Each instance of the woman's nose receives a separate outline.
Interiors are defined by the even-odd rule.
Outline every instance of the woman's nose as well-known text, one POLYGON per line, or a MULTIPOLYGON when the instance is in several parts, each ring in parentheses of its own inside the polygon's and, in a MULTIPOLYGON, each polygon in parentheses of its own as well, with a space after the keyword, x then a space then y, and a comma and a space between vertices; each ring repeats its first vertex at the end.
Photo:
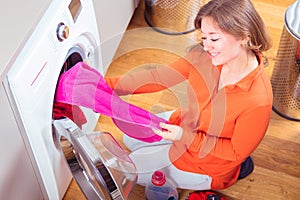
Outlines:
POLYGON ((209 42, 205 41, 207 42, 203 42, 204 50, 207 51, 211 50, 212 48, 212 46, 209 42))

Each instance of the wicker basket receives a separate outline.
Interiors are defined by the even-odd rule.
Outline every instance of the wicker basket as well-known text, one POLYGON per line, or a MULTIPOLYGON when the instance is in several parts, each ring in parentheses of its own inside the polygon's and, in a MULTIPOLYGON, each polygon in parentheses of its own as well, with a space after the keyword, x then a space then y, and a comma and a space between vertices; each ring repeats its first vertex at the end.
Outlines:
POLYGON ((199 10, 204 4, 206 0, 145 0, 145 10, 144 15, 145 19, 149 26, 153 27, 157 31, 167 34, 183 34, 191 32, 194 30, 194 20, 199 10))
POLYGON ((300 6, 300 2, 298 1, 291 5, 286 12, 285 19, 285 26, 282 33, 276 60, 273 71, 272 75, 271 80, 273 91, 274 98, 273 103, 273 110, 278 114, 286 118, 291 120, 300 121, 300 45, 299 38, 300 27, 299 29, 300 22, 299 18, 300 18, 299 12, 300 6))

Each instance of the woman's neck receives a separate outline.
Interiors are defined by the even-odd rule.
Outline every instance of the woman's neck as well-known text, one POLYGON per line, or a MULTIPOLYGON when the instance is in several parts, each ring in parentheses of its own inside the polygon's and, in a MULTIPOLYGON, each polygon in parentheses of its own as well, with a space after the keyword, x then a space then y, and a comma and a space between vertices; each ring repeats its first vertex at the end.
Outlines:
POLYGON ((249 73, 259 65, 257 64, 259 64, 256 56, 254 52, 250 50, 246 51, 244 51, 240 56, 228 63, 225 63, 222 68, 222 71, 226 72, 228 74, 234 74, 232 75, 239 74, 247 74, 249 73))
POLYGON ((259 63, 256 56, 254 52, 251 51, 246 53, 233 61, 229 63, 224 64, 221 71, 219 83, 219 89, 220 89, 228 85, 231 85, 236 83, 242 79, 246 76, 257 67, 258 67, 259 63))

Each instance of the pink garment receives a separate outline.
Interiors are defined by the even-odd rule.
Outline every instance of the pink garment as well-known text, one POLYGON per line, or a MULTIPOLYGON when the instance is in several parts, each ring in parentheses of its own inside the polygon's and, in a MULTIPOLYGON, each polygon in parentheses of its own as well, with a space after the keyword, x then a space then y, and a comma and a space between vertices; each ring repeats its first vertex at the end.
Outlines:
POLYGON ((127 135, 136 139, 146 142, 153 142, 161 140, 162 138, 154 133, 151 128, 161 129, 159 125, 160 122, 168 123, 165 120, 143 109, 124 101, 107 85, 105 80, 101 74, 96 70, 90 67, 81 61, 60 76, 59 82, 57 88, 55 99, 56 102, 61 102, 89 108, 95 112, 103 114, 112 118, 117 127, 127 135))

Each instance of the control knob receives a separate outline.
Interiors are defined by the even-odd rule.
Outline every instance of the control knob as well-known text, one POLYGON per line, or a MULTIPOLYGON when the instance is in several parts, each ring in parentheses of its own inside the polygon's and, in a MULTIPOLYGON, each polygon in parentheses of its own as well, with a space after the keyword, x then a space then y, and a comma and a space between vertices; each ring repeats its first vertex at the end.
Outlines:
POLYGON ((60 42, 61 42, 66 39, 68 38, 69 34, 69 27, 63 23, 62 22, 58 24, 56 32, 57 37, 60 42))

